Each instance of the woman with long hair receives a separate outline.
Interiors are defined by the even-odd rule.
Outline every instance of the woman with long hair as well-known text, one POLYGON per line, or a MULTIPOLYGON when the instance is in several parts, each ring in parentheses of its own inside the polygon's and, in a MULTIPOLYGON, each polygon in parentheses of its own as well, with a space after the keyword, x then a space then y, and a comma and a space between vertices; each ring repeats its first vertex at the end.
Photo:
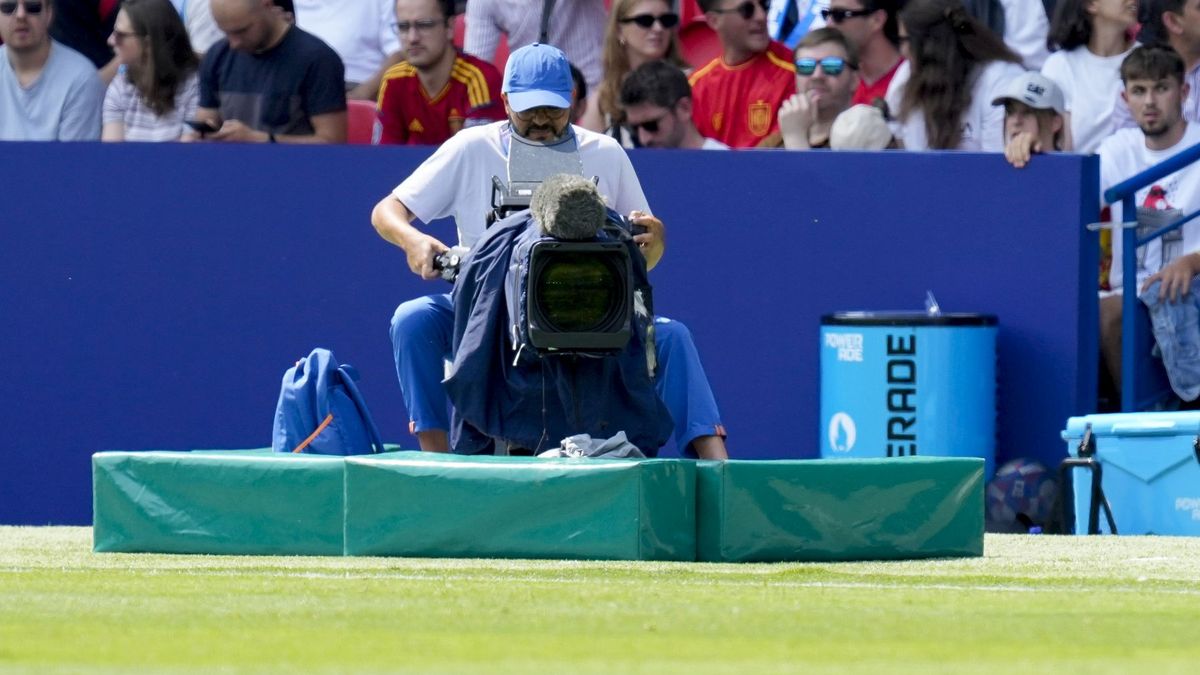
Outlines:
POLYGON ((581 121, 584 127, 597 131, 605 131, 615 136, 627 146, 631 145, 631 140, 623 129, 624 113, 620 105, 621 84, 629 73, 644 63, 656 60, 665 60, 685 70, 688 66, 681 56, 678 33, 679 18, 667 0, 615 0, 610 11, 602 52, 603 77, 597 91, 588 98, 586 110, 581 121))
POLYGON ((1129 33, 1137 22, 1137 0, 1058 0, 1047 42, 1050 49, 1054 50, 1042 68, 1042 73, 1059 85, 1064 94, 1068 147, 1079 153, 1089 154, 1096 151, 1100 143, 1110 133, 1110 122, 1121 87, 1119 70, 1122 62, 1136 45, 1129 33))
POLYGON ((1002 152, 1004 148, 1003 127, 1004 109, 992 102, 1003 95, 1007 83, 1024 72, 1018 56, 994 33, 968 13, 960 0, 911 0, 900 13, 901 41, 911 69, 900 103, 901 137, 905 148, 910 150, 949 149, 1002 152))
POLYGON ((117 16, 114 29, 109 40, 122 67, 107 90, 103 110, 102 141, 175 141, 187 132, 184 121, 195 117, 199 97, 198 62, 182 20, 170 0, 125 0, 117 16))

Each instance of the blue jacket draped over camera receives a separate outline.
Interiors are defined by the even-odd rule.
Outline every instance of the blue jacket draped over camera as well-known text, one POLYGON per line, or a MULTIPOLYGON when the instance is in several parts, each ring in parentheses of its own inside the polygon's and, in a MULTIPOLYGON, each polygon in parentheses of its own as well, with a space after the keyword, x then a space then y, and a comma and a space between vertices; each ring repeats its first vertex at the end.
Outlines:
MULTIPOLYGON (((564 437, 584 433, 601 439, 622 431, 646 456, 655 456, 673 430, 669 412, 657 395, 647 367, 646 320, 635 316, 629 341, 623 350, 603 358, 561 356, 557 355, 518 359, 507 333, 508 315, 505 299, 505 288, 512 252, 521 243, 545 238, 528 211, 519 212, 491 226, 463 261, 453 292, 454 309, 453 360, 445 385, 453 407, 450 444, 458 454, 494 453, 493 439, 540 452, 557 446, 564 437)), ((649 286, 643 256, 631 240, 627 240, 634 273, 633 286, 649 286)), ((609 216, 621 222, 614 211, 609 216)))

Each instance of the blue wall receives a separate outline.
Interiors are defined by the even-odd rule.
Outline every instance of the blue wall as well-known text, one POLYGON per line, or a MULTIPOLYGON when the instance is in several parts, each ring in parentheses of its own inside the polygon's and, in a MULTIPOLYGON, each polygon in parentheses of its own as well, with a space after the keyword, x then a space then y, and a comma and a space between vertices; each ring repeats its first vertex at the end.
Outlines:
MULTIPOLYGON (((402 253, 379 240, 368 223, 371 207, 428 154, 424 149, 349 147, 323 148, 68 144, 0 144, 6 179, 0 191, 0 306, 5 364, 0 382, 0 428, 5 430, 0 469, 0 524, 90 523, 90 454, 99 450, 266 446, 281 373, 314 346, 326 346, 362 371, 364 391, 388 441, 412 445, 391 363, 387 323, 398 301, 445 287, 419 281, 408 272, 402 253)), ((818 320, 823 313, 852 309, 920 309, 926 289, 934 290, 944 310, 995 313, 1000 320, 998 457, 1057 458, 1065 453, 1058 436, 1067 416, 1093 410, 1095 371, 1095 241, 1081 226, 1096 219, 1096 158, 1040 157, 1025 171, 1012 170, 1000 157, 968 154, 728 153, 642 151, 633 156, 651 204, 668 226, 668 256, 652 274, 659 312, 690 324, 731 433, 730 450, 741 458, 812 457, 818 446, 818 320)))

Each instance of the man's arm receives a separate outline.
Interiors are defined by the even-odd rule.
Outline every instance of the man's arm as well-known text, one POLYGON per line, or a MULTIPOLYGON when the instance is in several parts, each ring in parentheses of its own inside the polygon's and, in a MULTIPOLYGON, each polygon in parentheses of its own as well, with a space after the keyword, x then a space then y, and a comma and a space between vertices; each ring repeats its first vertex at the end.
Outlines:
POLYGON ((373 210, 371 220, 373 225, 381 237, 405 251, 410 271, 426 280, 440 278, 433 266, 435 256, 447 250, 447 246, 437 239, 418 230, 412 223, 414 216, 402 202, 390 193, 380 201, 373 210))
POLYGON ((106 89, 96 74, 90 73, 86 77, 77 79, 77 83, 65 101, 58 133, 58 140, 69 141, 84 141, 99 140, 101 133, 102 107, 106 89))
MULTIPOLYGON (((467 3, 465 18, 466 28, 463 51, 467 53, 489 62, 493 61, 499 42, 501 31, 492 15, 494 11, 494 4, 487 0, 473 0, 467 3)), ((537 3, 539 8, 542 3, 537 3)))
POLYGON ((645 228, 646 232, 634 235, 633 239, 638 245, 646 261, 647 272, 656 266, 665 253, 665 228, 661 220, 649 214, 635 210, 630 213, 629 219, 634 224, 645 228))

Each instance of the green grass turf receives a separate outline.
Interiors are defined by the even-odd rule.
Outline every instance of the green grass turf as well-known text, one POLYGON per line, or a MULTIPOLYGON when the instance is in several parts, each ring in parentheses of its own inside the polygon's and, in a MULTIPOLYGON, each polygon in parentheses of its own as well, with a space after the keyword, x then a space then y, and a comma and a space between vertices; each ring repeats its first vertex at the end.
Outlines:
POLYGON ((466 560, 93 554, 90 528, 0 528, 0 672, 273 672, 284 670, 339 672, 621 672, 752 673, 828 671, 869 673, 1198 672, 1200 665, 1200 538, 987 536, 985 557, 911 562, 736 565, 499 560, 466 560))

